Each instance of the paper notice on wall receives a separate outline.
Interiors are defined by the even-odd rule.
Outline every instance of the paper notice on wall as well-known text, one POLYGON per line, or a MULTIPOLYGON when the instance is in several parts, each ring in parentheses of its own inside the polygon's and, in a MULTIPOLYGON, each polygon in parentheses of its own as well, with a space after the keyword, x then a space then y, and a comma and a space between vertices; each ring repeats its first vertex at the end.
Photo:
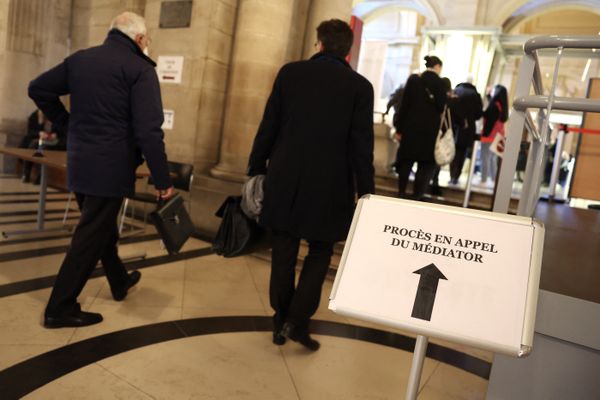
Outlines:
POLYGON ((162 127, 163 130, 172 130, 174 125, 174 110, 171 110, 163 109, 164 117, 164 121, 162 127))
POLYGON ((159 78, 159 82, 164 83, 171 83, 180 84, 182 78, 183 64, 184 56, 159 56, 156 69, 159 78))

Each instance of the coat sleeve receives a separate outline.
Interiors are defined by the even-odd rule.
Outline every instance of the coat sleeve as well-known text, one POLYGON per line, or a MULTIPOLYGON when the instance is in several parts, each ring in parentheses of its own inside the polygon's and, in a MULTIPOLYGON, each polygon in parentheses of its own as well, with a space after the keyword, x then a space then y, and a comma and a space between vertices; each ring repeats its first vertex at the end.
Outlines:
POLYGON ((415 100, 416 92, 420 84, 418 75, 412 74, 407 80, 403 93, 403 99, 397 112, 394 116, 393 124, 397 132, 403 133, 404 125, 406 120, 408 116, 409 108, 410 104, 415 100))
POLYGON ((349 141, 349 154, 350 162, 356 183, 358 197, 375 192, 373 159, 374 143, 373 118, 374 97, 372 85, 366 80, 362 82, 363 88, 359 92, 356 99, 352 117, 352 122, 349 141))
POLYGON ((435 89, 434 97, 435 101, 435 106, 440 115, 443 111, 448 99, 447 97, 446 88, 443 83, 442 78, 436 80, 437 82, 435 89))
POLYGON ((67 132, 69 120, 69 114, 59 97, 69 93, 67 60, 65 61, 37 77, 37 78, 30 82, 28 90, 28 95, 53 124, 58 131, 67 132))
POLYGON ((483 115, 483 103, 481 97, 478 93, 475 93, 474 96, 473 104, 474 110, 474 119, 476 120, 482 117, 483 115))
POLYGON ((141 150, 150 170, 156 189, 163 190, 172 186, 167 163, 164 142, 164 134, 161 127, 164 119, 161 100, 160 89, 157 76, 153 68, 146 68, 132 86, 130 100, 133 132, 137 147, 141 150))
POLYGON ((276 78, 270 95, 266 105, 262 119, 255 137, 249 160, 248 168, 247 172, 248 176, 254 176, 260 174, 266 174, 267 170, 267 162, 270 157, 272 149, 277 137, 280 126, 281 110, 281 78, 282 73, 281 69, 276 78))

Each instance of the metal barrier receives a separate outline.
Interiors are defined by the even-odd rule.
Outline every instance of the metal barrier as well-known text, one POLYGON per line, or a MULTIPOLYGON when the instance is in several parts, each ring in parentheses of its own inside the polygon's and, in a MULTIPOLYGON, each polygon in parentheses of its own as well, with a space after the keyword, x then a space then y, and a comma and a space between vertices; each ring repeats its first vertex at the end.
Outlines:
POLYGON ((600 36, 541 36, 528 40, 524 46, 524 55, 520 65, 516 86, 515 100, 513 104, 513 111, 507 124, 505 149, 498 177, 497 190, 493 207, 493 212, 507 213, 511 196, 523 129, 527 127, 533 138, 529 153, 523 186, 517 214, 524 216, 532 216, 538 201, 547 154, 546 148, 549 141, 549 118, 552 110, 600 112, 600 100, 556 97, 555 92, 561 56, 564 48, 577 49, 600 49, 600 36), (537 53, 541 49, 558 49, 552 85, 548 96, 544 95, 543 87, 537 53), (537 128, 529 113, 530 107, 539 109, 537 128), (533 84, 535 95, 529 95, 533 84))

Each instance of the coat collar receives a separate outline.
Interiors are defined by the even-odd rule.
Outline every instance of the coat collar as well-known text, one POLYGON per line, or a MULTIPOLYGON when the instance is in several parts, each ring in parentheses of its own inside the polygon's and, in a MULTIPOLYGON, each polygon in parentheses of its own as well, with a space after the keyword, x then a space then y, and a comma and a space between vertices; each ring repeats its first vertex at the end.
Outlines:
POLYGON ((329 53, 323 52, 319 52, 314 55, 309 59, 312 61, 314 60, 331 62, 340 64, 346 67, 351 69, 351 67, 345 59, 336 55, 329 53))
POLYGON ((129 37, 118 29, 110 30, 106 39, 104 43, 116 43, 126 47, 149 63, 154 67, 156 67, 156 63, 142 52, 138 45, 129 37))
POLYGON ((458 83, 457 87, 461 87, 472 90, 477 91, 476 87, 472 84, 467 82, 464 82, 459 84, 458 83))

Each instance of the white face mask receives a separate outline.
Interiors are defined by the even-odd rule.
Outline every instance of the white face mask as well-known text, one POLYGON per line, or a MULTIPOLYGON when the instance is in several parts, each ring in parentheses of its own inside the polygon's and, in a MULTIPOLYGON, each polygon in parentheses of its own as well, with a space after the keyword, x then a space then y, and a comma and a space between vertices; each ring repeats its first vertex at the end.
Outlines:
POLYGON ((149 52, 148 47, 145 47, 142 51, 144 55, 149 56, 149 52))

